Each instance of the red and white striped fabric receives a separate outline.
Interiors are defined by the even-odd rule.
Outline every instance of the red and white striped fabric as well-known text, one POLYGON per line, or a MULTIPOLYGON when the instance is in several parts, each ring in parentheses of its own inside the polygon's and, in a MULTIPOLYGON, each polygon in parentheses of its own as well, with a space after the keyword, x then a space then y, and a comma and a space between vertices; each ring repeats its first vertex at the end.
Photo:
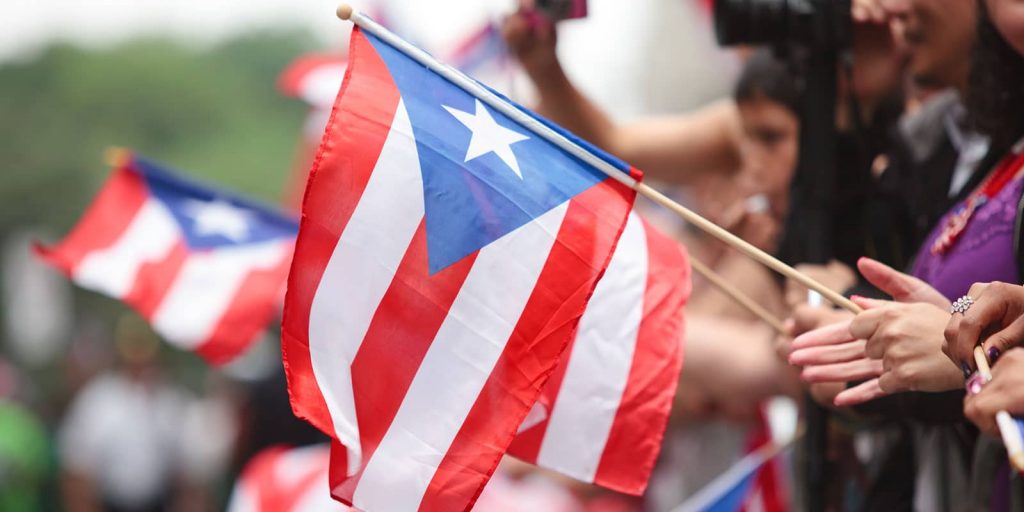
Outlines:
POLYGON ((248 462, 234 485, 226 512, 345 512, 355 510, 332 499, 328 492, 328 475, 329 449, 327 444, 297 448, 291 448, 283 446, 269 448, 259 453, 248 462))
MULTIPOLYGON (((682 364, 683 310, 691 289, 689 263, 684 247, 632 213, 610 263, 582 317, 575 339, 510 446, 510 455, 580 480, 636 496, 644 492, 660 450, 682 364)), ((332 487, 345 479, 345 469, 336 469, 332 487)))
POLYGON ((635 192, 545 141, 530 129, 500 114, 393 48, 357 29, 353 34, 349 75, 335 107, 309 179, 286 302, 282 333, 285 362, 294 412, 344 444, 333 466, 346 468, 332 494, 345 502, 368 512, 428 510, 453 511, 470 509, 567 346, 626 223, 635 192))
POLYGON ((277 84, 279 90, 283 95, 300 99, 311 107, 317 109, 330 110, 347 69, 347 58, 339 54, 328 54, 312 53, 303 55, 295 59, 279 76, 277 84))
POLYGON ((293 249, 296 226, 295 221, 251 202, 186 181, 142 158, 126 156, 67 239, 52 248, 37 247, 37 254, 69 276, 76 284, 120 300, 136 309, 160 335, 179 348, 195 351, 213 363, 224 363, 241 354, 270 322, 281 300, 293 249))
MULTIPOLYGON (((787 473, 782 456, 775 456, 768 459, 758 468, 739 512, 782 512, 790 510, 790 504, 785 477, 787 473)), ((747 452, 752 453, 761 448, 775 442, 772 430, 772 426, 766 408, 762 408, 758 423, 749 436, 747 443, 747 452)))
POLYGON ((689 264, 684 247, 632 213, 628 222, 613 257, 582 318, 576 338, 546 386, 540 401, 548 411, 536 425, 525 425, 508 451, 511 455, 586 482, 594 483, 620 492, 642 495, 657 458, 682 366, 683 308, 690 294, 689 264))

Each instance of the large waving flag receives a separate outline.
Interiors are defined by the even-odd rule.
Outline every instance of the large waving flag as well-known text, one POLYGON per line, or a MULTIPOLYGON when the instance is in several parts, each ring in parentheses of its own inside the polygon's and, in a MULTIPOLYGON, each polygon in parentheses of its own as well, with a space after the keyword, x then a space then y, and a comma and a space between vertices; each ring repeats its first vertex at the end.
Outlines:
POLYGON ((630 218, 611 261, 580 322, 578 333, 534 409, 537 422, 528 417, 509 451, 514 456, 586 482, 594 483, 617 491, 636 495, 643 494, 660 450, 682 364, 683 309, 690 292, 689 264, 683 246, 661 233, 634 213, 630 218))
POLYGON ((38 248, 39 254, 81 286, 118 299, 135 308, 161 336, 180 348, 196 351, 213 363, 225 363, 241 353, 271 321, 283 294, 297 228, 294 220, 242 198, 187 181, 145 159, 126 154, 71 234, 53 248, 38 248))
MULTIPOLYGON (((611 260, 580 321, 575 338, 519 430, 509 450, 510 455, 560 473, 624 493, 639 495, 644 492, 660 450, 682 364, 683 309, 691 288, 688 260, 684 247, 632 213, 611 260)), ((348 476, 345 467, 334 467, 330 488, 338 488, 348 476)), ((344 448, 335 443, 334 449, 343 454, 344 448)))
POLYGON ((348 73, 310 175, 285 307, 283 347, 294 411, 345 445, 338 453, 346 473, 333 493, 347 503, 366 511, 469 510, 511 441, 571 338, 625 225, 635 194, 626 184, 638 177, 627 165, 576 141, 572 152, 548 141, 569 139, 529 113, 466 79, 459 86, 372 34, 353 31, 348 73))

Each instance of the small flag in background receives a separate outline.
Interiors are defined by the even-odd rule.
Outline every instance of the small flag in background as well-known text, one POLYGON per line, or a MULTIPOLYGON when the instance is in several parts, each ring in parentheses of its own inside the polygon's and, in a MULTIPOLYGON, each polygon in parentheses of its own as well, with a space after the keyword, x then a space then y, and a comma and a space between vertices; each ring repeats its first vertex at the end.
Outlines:
MULTIPOLYGON (((295 59, 278 77, 277 86, 280 92, 285 96, 300 99, 312 108, 329 110, 335 98, 344 76, 347 66, 347 57, 341 54, 312 53, 302 55, 295 59)), ((322 126, 317 132, 322 134, 322 126)))
POLYGON ((297 228, 294 220, 244 199, 188 181, 148 160, 126 154, 73 231, 54 248, 36 248, 42 258, 65 273, 79 286, 122 300, 150 322, 156 332, 179 348, 196 351, 212 363, 222 364, 241 354, 271 321, 283 293, 297 228))
POLYGON ((481 81, 488 82, 489 75, 508 73, 511 68, 511 59, 508 55, 506 46, 498 25, 494 22, 487 22, 473 32, 450 52, 448 59, 455 68, 481 81))
POLYGON ((748 452, 746 456, 678 507, 672 512, 782 512, 790 509, 785 483, 783 477, 785 473, 781 467, 782 459, 798 436, 794 435, 780 442, 774 442, 771 427, 767 414, 762 413, 759 423, 748 441, 748 452))
MULTIPOLYGON (((283 343, 293 410, 343 444, 331 466, 346 468, 332 494, 366 512, 427 510, 468 511, 493 471, 571 338, 627 220, 635 194, 630 188, 575 157, 376 37, 356 28, 351 39, 349 79, 340 95, 310 175, 285 308, 283 343)), ((588 147, 590 154, 628 180, 633 171, 621 162, 588 147)))
POLYGON ((272 447, 262 451, 247 462, 233 489, 226 512, 345 512, 354 510, 333 500, 327 492, 329 449, 327 445, 314 445, 297 448, 282 446, 272 447))
POLYGON ((534 408, 536 425, 529 416, 509 451, 511 455, 572 477, 636 496, 644 491, 660 450, 682 364, 683 309, 690 292, 689 264, 683 247, 632 213, 614 255, 581 320, 576 336, 534 408))

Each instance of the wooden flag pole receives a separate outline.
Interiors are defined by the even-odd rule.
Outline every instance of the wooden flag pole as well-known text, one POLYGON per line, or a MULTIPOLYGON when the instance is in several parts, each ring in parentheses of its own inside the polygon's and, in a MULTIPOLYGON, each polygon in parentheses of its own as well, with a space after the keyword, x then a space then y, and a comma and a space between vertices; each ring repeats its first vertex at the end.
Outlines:
POLYGON ((407 42, 347 4, 342 4, 337 9, 337 17, 350 21, 453 83, 489 106, 577 158, 603 172, 610 177, 637 191, 637 193, 672 211, 693 225, 758 262, 820 294, 834 304, 855 313, 862 312, 861 308, 840 294, 717 225, 645 184, 634 179, 538 120, 528 115, 502 99, 493 92, 457 70, 440 62, 424 51, 407 42))
MULTIPOLYGON (((1016 423, 1007 411, 1001 410, 996 413, 996 422, 1000 435, 1008 453, 1008 457, 1013 467, 1019 472, 1024 470, 1024 446, 1021 442, 1020 436, 1015 432, 1018 428, 1016 423)), ((986 383, 992 380, 991 369, 983 348, 979 345, 975 347, 973 354, 980 375, 986 383)))
POLYGON ((747 295, 728 282, 720 275, 691 255, 690 260, 691 267, 699 274, 709 281, 716 288, 773 328, 777 333, 790 336, 782 321, 747 295))
POLYGON ((863 310, 850 300, 819 282, 753 245, 693 211, 676 202, 644 183, 637 183, 635 188, 639 194, 672 211, 681 217, 686 221, 758 262, 788 278, 795 280, 809 289, 818 292, 823 297, 838 306, 858 314, 863 310))

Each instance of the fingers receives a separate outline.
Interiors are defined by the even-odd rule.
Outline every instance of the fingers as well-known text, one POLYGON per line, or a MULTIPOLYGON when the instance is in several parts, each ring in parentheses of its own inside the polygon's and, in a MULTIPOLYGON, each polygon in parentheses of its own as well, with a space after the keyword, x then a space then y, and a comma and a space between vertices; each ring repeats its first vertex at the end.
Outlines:
POLYGON ((863 309, 867 310, 880 308, 889 305, 893 304, 893 302, 884 300, 870 298, 854 295, 850 299, 863 309))
MULTIPOLYGON (((849 325, 850 335, 857 339, 870 339, 878 329, 880 325, 887 318, 893 314, 891 308, 881 307, 881 304, 893 304, 886 301, 872 301, 871 305, 874 309, 867 309, 853 318, 849 325)), ((862 299, 868 301, 872 299, 862 299)))
POLYGON ((1016 346, 1020 345, 1024 339, 1024 317, 1019 317, 1008 326, 986 338, 982 345, 988 357, 990 363, 994 364, 1000 357, 1004 353, 1016 346))
POLYGON ((794 337, 820 327, 831 324, 849 320, 853 318, 853 314, 844 310, 835 310, 828 307, 820 306, 812 306, 807 304, 803 304, 794 309, 792 316, 792 328, 791 333, 794 337))
POLYGON ((861 359, 854 361, 826 365, 805 367, 800 376, 804 381, 813 383, 826 382, 846 382, 877 377, 883 373, 882 361, 865 359, 861 359))
POLYGON ((862 23, 883 23, 887 21, 887 13, 878 0, 854 0, 851 9, 851 16, 854 21, 862 23))
POLYGON ((801 366, 822 365, 846 362, 864 358, 865 340, 857 340, 852 342, 835 345, 829 345, 805 348, 805 349, 793 351, 790 355, 789 362, 794 365, 801 366))
POLYGON ((998 401, 993 399, 993 392, 986 393, 985 387, 980 392, 974 395, 968 395, 965 400, 964 407, 964 413, 966 417, 980 429, 994 435, 998 435, 998 428, 996 424, 995 416, 1000 411, 998 401))
POLYGON ((870 283, 900 302, 926 302, 948 310, 950 302, 938 291, 920 279, 898 271, 882 263, 870 258, 863 257, 858 260, 857 265, 859 271, 870 283))
POLYGON ((868 402, 889 394, 882 390, 879 381, 876 377, 844 391, 835 396, 834 403, 837 407, 847 407, 868 402))
POLYGON ((791 350, 798 350, 818 346, 839 344, 853 341, 857 339, 849 334, 849 321, 843 321, 810 331, 803 334, 794 339, 791 345, 791 350))
POLYGON ((1001 301, 993 300, 985 295, 988 284, 973 284, 968 294, 977 300, 964 314, 953 313, 944 333, 946 338, 951 357, 956 364, 966 364, 970 369, 975 367, 972 355, 973 348, 980 343, 983 330, 1002 316, 1001 301))

